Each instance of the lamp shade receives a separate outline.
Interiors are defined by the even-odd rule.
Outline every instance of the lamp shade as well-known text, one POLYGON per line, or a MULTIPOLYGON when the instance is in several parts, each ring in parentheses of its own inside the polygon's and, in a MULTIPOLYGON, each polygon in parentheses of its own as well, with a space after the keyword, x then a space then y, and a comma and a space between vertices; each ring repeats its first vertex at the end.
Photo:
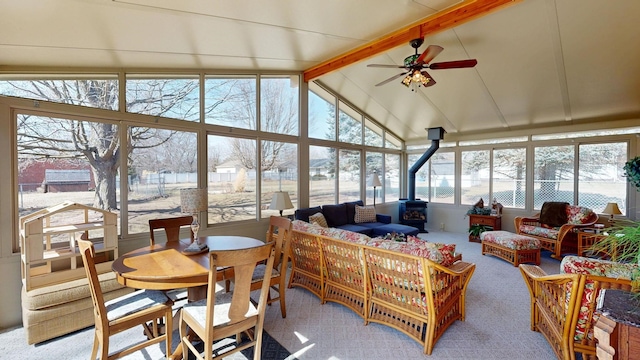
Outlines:
POLYGON ((606 206, 604 210, 603 209, 603 214, 618 215, 622 214, 622 213, 619 208, 617 203, 612 202, 608 202, 606 206))
POLYGON ((288 192, 284 191, 278 191, 274 193, 270 205, 269 209, 275 210, 279 210, 281 211, 286 209, 290 209, 294 207, 290 199, 288 192))
POLYGON ((208 199, 207 197, 208 193, 206 188, 201 189, 197 189, 180 189, 181 209, 181 213, 195 214, 208 209, 208 199))
POLYGON ((376 172, 371 175, 371 185, 374 187, 381 187, 382 185, 380 180, 376 172))

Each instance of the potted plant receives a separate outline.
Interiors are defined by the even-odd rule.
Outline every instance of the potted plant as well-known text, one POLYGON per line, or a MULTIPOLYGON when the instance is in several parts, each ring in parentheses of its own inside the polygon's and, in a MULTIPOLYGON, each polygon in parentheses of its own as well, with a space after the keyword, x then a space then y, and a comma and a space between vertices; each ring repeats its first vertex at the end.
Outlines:
MULTIPOLYGON (((613 261, 623 263, 635 263, 640 265, 640 223, 633 221, 621 221, 614 226, 607 229, 604 238, 600 239, 593 244, 590 249, 593 254, 601 254, 613 261)), ((640 271, 636 270, 632 275, 632 285, 635 290, 640 290, 640 271)))
POLYGON ((471 224, 468 231, 469 231, 469 240, 472 241, 479 241, 480 235, 482 233, 486 231, 491 230, 491 227, 486 225, 480 224, 471 224))
POLYGON ((638 189, 640 189, 640 155, 626 162, 623 168, 626 177, 628 182, 638 189))
POLYGON ((618 222, 615 226, 609 227, 604 234, 605 236, 594 243, 590 249, 595 253, 604 254, 613 261, 624 263, 636 262, 640 263, 640 223, 632 221, 618 222))

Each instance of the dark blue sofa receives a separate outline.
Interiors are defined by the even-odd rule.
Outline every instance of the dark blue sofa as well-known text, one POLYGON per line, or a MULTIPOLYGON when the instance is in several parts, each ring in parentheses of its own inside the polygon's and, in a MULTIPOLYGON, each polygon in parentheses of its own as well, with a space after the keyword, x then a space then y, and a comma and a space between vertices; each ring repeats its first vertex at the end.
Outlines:
POLYGON ((299 209, 295 211, 295 218, 309 223, 309 216, 313 215, 319 212, 323 214, 329 227, 333 227, 364 234, 371 237, 382 236, 392 232, 415 236, 419 233, 419 229, 406 225, 390 223, 392 219, 390 215, 376 214, 376 222, 364 223, 355 223, 354 219, 355 215, 355 205, 364 206, 362 200, 352 202, 348 202, 340 204, 319 206, 310 208, 299 209))

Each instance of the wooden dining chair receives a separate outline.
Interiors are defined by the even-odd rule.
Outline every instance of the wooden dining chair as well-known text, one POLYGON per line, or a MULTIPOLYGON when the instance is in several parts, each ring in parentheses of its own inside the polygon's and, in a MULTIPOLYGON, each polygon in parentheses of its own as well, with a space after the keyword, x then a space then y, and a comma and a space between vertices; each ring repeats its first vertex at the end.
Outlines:
MULTIPOLYGON (((180 235, 179 235, 181 227, 186 226, 190 226, 193 220, 193 216, 183 216, 179 217, 168 218, 158 219, 149 219, 150 245, 154 245, 156 241, 155 240, 155 234, 154 230, 164 229, 166 236, 167 242, 176 242, 180 240, 180 235)), ((190 233, 191 239, 193 242, 194 236, 192 231, 190 233)))
MULTIPOLYGON (((274 242, 276 257, 273 265, 271 277, 269 279, 269 286, 279 295, 276 297, 271 297, 271 290, 268 294, 268 299, 267 304, 270 305, 274 302, 279 301, 282 318, 286 318, 286 302, 285 298, 286 288, 286 276, 287 268, 290 257, 290 252, 292 229, 292 223, 290 219, 283 217, 275 216, 271 216, 269 226, 266 237, 266 242, 274 242)), ((258 264, 254 272, 251 287, 251 291, 255 291, 261 289, 265 268, 265 264, 258 264)), ((230 279, 225 281, 225 289, 228 291, 230 283, 234 279, 230 279)))
POLYGON ((183 355, 192 352, 199 360, 223 357, 254 346, 254 360, 261 360, 261 349, 264 317, 269 287, 268 279, 270 278, 275 256, 274 243, 268 243, 261 246, 239 250, 213 251, 209 253, 209 260, 210 270, 208 280, 208 286, 206 299, 188 303, 182 307, 179 329, 183 355), (258 262, 266 261, 267 268, 264 273, 263 283, 257 304, 251 302, 251 291, 252 275, 258 262), (232 292, 216 291, 217 269, 229 267, 234 268, 235 280, 232 292), (193 334, 204 343, 204 357, 191 341, 193 334), (227 338, 236 336, 236 342, 219 346, 214 350, 214 342, 227 338), (240 341, 244 332, 250 337, 247 341, 240 341))
MULTIPOLYGON (((276 255, 269 283, 270 288, 278 293, 278 297, 271 297, 271 290, 269 293, 267 305, 269 305, 274 302, 279 301, 282 318, 286 318, 286 303, 285 299, 286 285, 286 273, 290 255, 289 253, 290 249, 292 230, 292 223, 290 219, 283 217, 275 216, 271 216, 269 228, 267 232, 267 242, 274 242, 276 255)), ((259 264, 254 272, 251 290, 254 291, 260 289, 262 285, 262 281, 266 266, 263 264, 259 264)))
POLYGON ((95 330, 91 359, 95 359, 99 348, 100 352, 99 359, 104 360, 117 359, 154 344, 165 341, 167 359, 171 354, 172 335, 170 330, 161 335, 157 325, 159 319, 165 319, 168 328, 172 329, 172 307, 173 303, 162 291, 152 290, 140 290, 106 302, 105 303, 94 261, 95 251, 92 241, 78 240, 78 244, 82 257, 89 285, 94 308, 95 330), (109 355, 109 340, 110 336, 140 325, 145 327, 150 339, 113 353, 109 355), (153 324, 149 327, 148 323, 153 324))
MULTIPOLYGON (((180 229, 184 226, 190 226, 193 220, 193 216, 183 216, 179 217, 156 219, 149 219, 150 243, 151 247, 156 243, 155 236, 155 230, 163 229, 165 231, 167 243, 176 242, 180 241, 180 229)), ((186 288, 179 288, 166 291, 166 294, 175 302, 187 300, 188 296, 188 292, 186 288)), ((194 235, 193 231, 190 231, 190 235, 192 242, 194 239, 194 235)))

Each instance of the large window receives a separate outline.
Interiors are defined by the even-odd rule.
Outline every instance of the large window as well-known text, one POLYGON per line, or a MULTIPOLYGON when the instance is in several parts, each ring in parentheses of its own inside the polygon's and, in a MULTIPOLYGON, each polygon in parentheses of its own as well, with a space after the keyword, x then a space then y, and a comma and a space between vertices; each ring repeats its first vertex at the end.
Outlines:
POLYGON ((588 207, 599 213, 603 211, 607 203, 614 202, 618 204, 620 209, 623 214, 627 214, 626 194, 627 196, 627 183, 623 169, 624 165, 628 158, 628 144, 625 142, 616 142, 613 143, 583 144, 579 146, 579 158, 580 164, 579 168, 578 201, 579 205, 588 207))
POLYGON ((396 149, 402 149, 402 142, 397 138, 387 133, 385 135, 385 148, 396 149))
POLYGON ((486 204, 490 202, 490 150, 480 150, 478 151, 463 151, 461 154, 461 163, 462 169, 461 174, 461 204, 474 204, 482 198, 486 204))
POLYGON ((575 147, 571 145, 567 146, 556 146, 536 147, 534 150, 534 187, 533 191, 534 199, 534 209, 540 209, 543 203, 549 201, 560 201, 574 204, 574 159, 575 147))
POLYGON ((205 80, 205 97, 204 101, 205 115, 205 123, 253 130, 257 130, 257 108, 256 110, 257 97, 256 86, 257 80, 255 76, 249 77, 226 77, 208 76, 205 80))
POLYGON ((309 149, 309 207, 317 206, 325 204, 333 204, 336 200, 336 181, 335 176, 336 172, 335 149, 326 147, 316 146, 310 146, 309 149))
POLYGON ((117 110, 119 102, 119 88, 116 74, 93 75, 72 74, 53 77, 32 78, 32 80, 0 80, 0 94, 5 95, 61 103, 112 110, 117 110))
POLYGON ((131 140, 131 152, 127 168, 128 192, 128 227, 129 233, 139 233, 149 231, 148 219, 181 216, 185 216, 180 211, 180 188, 197 188, 198 183, 197 154, 197 135, 192 132, 176 131, 154 128, 133 126, 128 128, 128 136, 131 140))
MULTIPOLYGON (((119 206, 119 175, 120 168, 117 154, 120 150, 119 141, 119 125, 107 122, 81 121, 59 117, 50 117, 19 113, 17 117, 17 135, 18 211, 21 216, 68 201, 118 212, 119 206)), ((76 219, 61 219, 63 224, 87 222, 82 217, 82 212, 76 213, 72 212, 67 215, 80 216, 76 219)), ((68 233, 63 239, 68 241, 68 233)))
POLYGON ((383 129, 378 125, 373 122, 369 119, 365 117, 365 135, 364 139, 365 141, 365 145, 379 147, 383 147, 383 129))
MULTIPOLYGON (((308 185, 299 184, 299 146, 309 146, 309 205, 315 205, 358 200, 372 202, 397 201, 400 195, 402 141, 338 95, 314 83, 309 84, 308 137, 300 134, 300 91, 298 74, 217 75, 202 72, 166 74, 123 71, 109 74, 3 75, 0 79, 0 94, 37 100, 33 105, 37 112, 15 111, 18 151, 18 197, 20 214, 26 214, 68 199, 123 214, 119 221, 119 234, 123 237, 148 231, 148 220, 152 218, 181 216, 179 189, 207 187, 209 203, 207 225, 260 219, 278 213, 269 207, 274 191, 287 191, 295 207, 301 201, 298 191, 308 185), (374 191, 369 181, 374 172, 382 182, 374 191), (89 110, 84 108, 106 109, 112 112, 89 110), (74 105, 70 108, 49 102, 74 105)), ((1 100, 12 108, 12 98, 1 100)), ((291 214, 295 209, 287 209, 284 214, 291 214)), ((16 239, 13 248, 19 248, 16 239)))
POLYGON ((521 208, 525 208, 526 180, 526 148, 514 148, 512 149, 502 149, 494 150, 493 155, 493 197, 505 207, 521 208))
POLYGON ((256 140, 214 135, 209 135, 207 140, 208 148, 208 184, 209 194, 208 199, 209 205, 208 224, 216 224, 234 221, 256 219, 257 210, 256 197, 257 184, 256 175, 257 155, 256 140))
POLYGON ((340 101, 339 110, 339 117, 338 140, 341 142, 345 142, 353 144, 362 144, 362 116, 352 108, 341 102, 340 101))
POLYGON ((384 196, 385 202, 389 202, 396 201, 400 198, 400 154, 385 154, 385 172, 383 177, 382 175, 380 180, 384 182, 384 196))
POLYGON ((159 77, 156 75, 141 75, 127 74, 126 81, 126 107, 128 112, 185 120, 198 121, 200 116, 199 81, 198 76, 172 77, 159 77))
POLYGON ((261 198, 262 217, 264 218, 273 215, 278 215, 280 211, 268 209, 275 191, 283 191, 288 193, 294 208, 284 210, 283 215, 293 214, 297 204, 298 163, 297 158, 297 144, 269 141, 262 141, 261 150, 262 157, 261 198))
POLYGON ((336 140, 336 98, 325 90, 314 83, 309 83, 308 102, 308 134, 309 138, 317 139, 336 140))
POLYGON ((361 172, 360 165, 360 160, 361 152, 356 150, 339 150, 339 192, 338 203, 344 202, 360 200, 362 199, 360 191, 361 172))
POLYGON ((380 203, 384 192, 384 186, 383 186, 381 174, 384 174, 383 161, 383 153, 366 152, 366 178, 367 176, 366 185, 366 196, 365 203, 369 205, 376 203, 380 203), (374 189, 373 185, 374 173, 378 178, 382 186, 378 186, 374 189))
POLYGON ((437 152, 429 159, 431 172, 430 175, 430 201, 436 203, 442 203, 453 204, 455 199, 455 193, 454 189, 455 183, 455 152, 437 152))
POLYGON ((297 81, 293 82, 291 78, 262 77, 260 81, 260 87, 261 127, 262 131, 273 133, 293 135, 298 135, 299 111, 299 101, 297 81))

